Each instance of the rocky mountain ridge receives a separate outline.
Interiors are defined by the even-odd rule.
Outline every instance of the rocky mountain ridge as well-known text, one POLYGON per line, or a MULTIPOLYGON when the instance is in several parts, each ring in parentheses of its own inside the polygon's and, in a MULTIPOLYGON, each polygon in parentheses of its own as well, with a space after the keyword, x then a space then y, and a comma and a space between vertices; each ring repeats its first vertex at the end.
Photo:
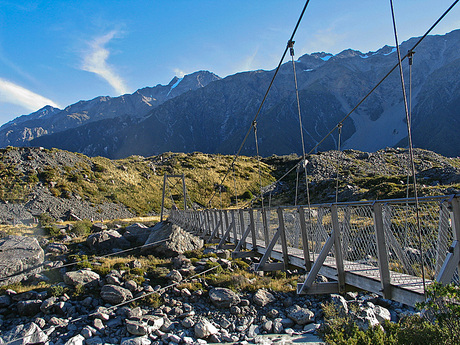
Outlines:
POLYGON ((209 83, 220 78, 214 74, 206 71, 199 71, 181 78, 174 77, 168 85, 158 85, 154 87, 146 87, 138 90, 132 94, 128 94, 117 97, 100 96, 88 101, 80 101, 61 110, 50 106, 45 107, 29 115, 21 116, 5 124, 0 127, 0 146, 5 147, 9 145, 16 146, 27 146, 28 142, 38 137, 79 127, 85 124, 107 119, 122 118, 127 118, 134 122, 139 121, 152 109, 171 99, 188 91, 203 87, 209 83))
MULTIPOLYGON (((166 86, 141 89, 134 94, 111 99, 100 97, 88 102, 80 102, 61 111, 48 108, 4 125, 0 130, 0 145, 23 145, 55 147, 94 156, 100 155, 111 158, 122 158, 134 154, 149 156, 168 151, 234 154, 237 149, 254 116, 274 72, 260 70, 235 74, 222 79, 209 72, 201 71, 185 77, 181 80, 175 78, 166 86)), ((306 149, 310 150, 332 129, 397 62, 395 47, 385 46, 377 51, 365 53, 349 49, 335 55, 324 53, 305 54, 297 59, 296 65, 306 149)), ((460 83, 456 77, 460 72, 459 44, 460 30, 455 30, 445 35, 429 36, 417 47, 412 68, 412 124, 413 142, 416 147, 432 150, 447 156, 459 156, 460 138, 456 132, 459 121, 460 83)), ((406 146, 407 134, 399 75, 396 69, 356 111, 344 122, 341 137, 341 147, 371 152, 387 147, 406 146)), ((300 153, 301 147, 291 63, 284 63, 258 119, 259 150, 262 155, 300 153)), ((337 132, 324 141, 318 149, 323 151, 337 148, 337 132)), ((243 148, 243 154, 255 155, 254 139, 252 134, 243 148)), ((412 38, 401 44, 401 53, 406 53, 419 38, 412 38)), ((409 66, 405 60, 403 67, 407 77, 409 66)))

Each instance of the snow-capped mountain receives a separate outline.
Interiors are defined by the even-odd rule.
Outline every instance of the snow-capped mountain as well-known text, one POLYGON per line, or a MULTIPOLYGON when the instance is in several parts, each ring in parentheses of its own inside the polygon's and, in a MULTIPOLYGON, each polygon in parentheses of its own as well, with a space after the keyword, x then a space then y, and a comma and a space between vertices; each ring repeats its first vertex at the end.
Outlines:
MULTIPOLYGON (((175 78, 168 85, 142 89, 133 94, 114 98, 98 97, 91 101, 77 103, 61 111, 49 109, 49 114, 41 118, 34 114, 16 119, 0 128, 0 145, 27 145, 53 147, 95 155, 117 158, 137 154, 146 156, 167 151, 222 153, 235 153, 252 121, 274 72, 259 70, 232 75, 222 79, 209 72, 198 72, 180 79, 175 78)), ((375 52, 364 53, 349 49, 338 54, 318 53, 302 55, 296 62, 304 134, 307 152, 314 147, 337 123, 343 119, 398 61, 395 47, 385 46, 375 52)), ((460 29, 444 35, 429 36, 417 47, 412 68, 411 102, 412 129, 415 146, 435 151, 448 156, 460 156, 460 136, 458 132, 460 116, 460 29)), ((385 147, 405 146, 407 141, 406 121, 399 74, 397 69, 344 121, 341 137, 341 148, 374 151, 385 147)), ((294 85, 292 62, 283 64, 259 116, 257 124, 260 154, 264 155, 302 153, 294 85)), ((336 148, 338 137, 335 133, 324 141, 318 149, 322 151, 336 148)), ((242 149, 244 154, 255 155, 253 134, 242 149)), ((413 37, 400 46, 403 55, 419 40, 413 37)), ((407 59, 402 63, 408 87, 409 66, 407 59)))

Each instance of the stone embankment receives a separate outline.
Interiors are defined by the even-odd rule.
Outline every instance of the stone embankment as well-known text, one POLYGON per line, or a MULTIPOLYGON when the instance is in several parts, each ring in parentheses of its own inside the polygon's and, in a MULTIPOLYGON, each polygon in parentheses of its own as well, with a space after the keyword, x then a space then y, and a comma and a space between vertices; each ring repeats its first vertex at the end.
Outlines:
MULTIPOLYGON (((150 243, 167 238, 175 244, 163 247, 153 246, 151 254, 169 252, 172 266, 163 285, 158 285, 146 277, 141 284, 135 281, 129 268, 147 269, 135 258, 124 268, 113 269, 105 274, 99 274, 89 268, 79 269, 66 263, 67 243, 45 244, 46 256, 45 267, 61 267, 52 272, 59 272, 62 282, 53 286, 47 291, 31 291, 20 293, 11 289, 4 291, 0 298, 0 343, 30 344, 40 343, 53 345, 140 344, 144 345, 226 343, 245 344, 249 342, 269 344, 280 340, 281 335, 293 338, 308 334, 315 334, 323 322, 322 304, 329 302, 334 303, 342 313, 351 315, 362 329, 377 325, 385 320, 395 321, 413 310, 398 303, 382 299, 370 293, 348 293, 343 296, 336 295, 320 296, 299 296, 294 292, 287 293, 261 289, 248 292, 236 292, 224 287, 214 286, 200 274, 210 267, 220 266, 226 271, 232 272, 236 268, 231 260, 229 251, 208 247, 203 258, 193 260, 172 249, 178 248, 197 249, 202 246, 201 240, 184 234, 182 229, 161 223, 150 229, 150 243)), ((137 232, 145 239, 145 227, 136 225, 128 232, 132 244, 140 241, 134 239, 137 232)), ((36 283, 48 280, 44 274, 34 274, 28 281, 36 283)), ((81 253, 91 253, 90 247, 80 246, 81 253)))

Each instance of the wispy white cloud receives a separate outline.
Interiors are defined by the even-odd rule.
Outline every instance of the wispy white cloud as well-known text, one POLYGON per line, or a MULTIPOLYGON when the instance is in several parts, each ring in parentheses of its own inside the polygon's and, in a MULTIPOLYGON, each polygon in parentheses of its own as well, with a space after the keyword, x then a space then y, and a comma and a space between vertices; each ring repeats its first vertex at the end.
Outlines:
POLYGON ((317 30, 313 35, 312 39, 302 47, 301 51, 303 52, 307 51, 314 52, 322 51, 329 52, 339 45, 338 43, 346 41, 347 34, 335 31, 335 26, 330 26, 332 27, 317 30))
POLYGON ((247 71, 252 70, 256 68, 255 63, 254 63, 259 50, 259 47, 257 47, 253 53, 245 57, 238 69, 240 71, 247 71))
POLYGON ((180 78, 183 78, 187 73, 184 71, 178 68, 175 68, 174 71, 175 75, 180 78))
POLYGON ((105 35, 98 37, 91 42, 89 42, 90 49, 84 57, 83 62, 82 69, 89 72, 95 73, 107 81, 115 90, 118 94, 127 94, 129 91, 123 79, 114 71, 113 67, 109 65, 107 61, 111 52, 104 46, 114 38, 118 31, 111 31, 105 35))
POLYGON ((10 103, 14 104, 19 105, 27 109, 35 111, 47 105, 59 108, 57 104, 51 100, 33 92, 25 88, 15 84, 7 80, 0 78, 0 102, 10 103))

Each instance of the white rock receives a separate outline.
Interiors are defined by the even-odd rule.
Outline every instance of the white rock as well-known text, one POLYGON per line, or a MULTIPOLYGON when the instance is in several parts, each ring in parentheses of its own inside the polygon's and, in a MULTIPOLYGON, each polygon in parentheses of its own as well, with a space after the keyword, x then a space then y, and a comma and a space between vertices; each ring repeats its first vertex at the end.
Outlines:
POLYGON ((389 310, 383 307, 376 305, 373 310, 375 315, 375 316, 380 323, 384 323, 386 321, 384 320, 390 321, 391 319, 391 314, 389 310))
POLYGON ((196 337, 200 339, 206 338, 213 334, 217 334, 218 333, 218 329, 208 320, 204 318, 203 318, 196 324, 194 328, 195 334, 196 337))
POLYGON ((79 334, 69 339, 65 344, 66 345, 83 345, 85 340, 85 337, 79 334))

